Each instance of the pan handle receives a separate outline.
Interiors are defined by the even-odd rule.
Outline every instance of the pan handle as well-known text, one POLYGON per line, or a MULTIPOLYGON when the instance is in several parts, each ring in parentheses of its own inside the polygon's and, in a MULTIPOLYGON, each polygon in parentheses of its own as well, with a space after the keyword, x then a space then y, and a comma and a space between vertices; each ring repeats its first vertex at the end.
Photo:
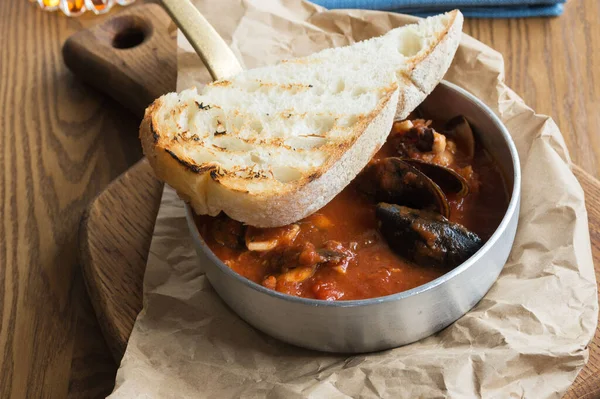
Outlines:
POLYGON ((237 74, 243 70, 238 60, 227 44, 193 4, 188 0, 162 0, 162 4, 173 20, 178 26, 184 34, 209 71, 214 80, 224 79, 237 74))

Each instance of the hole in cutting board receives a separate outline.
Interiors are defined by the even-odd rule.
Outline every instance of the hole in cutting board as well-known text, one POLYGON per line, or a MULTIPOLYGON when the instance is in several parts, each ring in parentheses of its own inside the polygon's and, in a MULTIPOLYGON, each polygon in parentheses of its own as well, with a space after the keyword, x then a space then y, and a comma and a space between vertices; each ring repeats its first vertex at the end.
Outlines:
POLYGON ((117 18, 111 21, 111 29, 114 33, 111 44, 115 49, 127 49, 135 47, 141 44, 150 36, 151 30, 149 25, 141 18, 129 15, 117 18))
POLYGON ((122 31, 117 33, 114 38, 112 43, 113 47, 120 49, 125 49, 134 47, 140 44, 145 40, 145 36, 143 31, 134 27, 128 28, 122 31))

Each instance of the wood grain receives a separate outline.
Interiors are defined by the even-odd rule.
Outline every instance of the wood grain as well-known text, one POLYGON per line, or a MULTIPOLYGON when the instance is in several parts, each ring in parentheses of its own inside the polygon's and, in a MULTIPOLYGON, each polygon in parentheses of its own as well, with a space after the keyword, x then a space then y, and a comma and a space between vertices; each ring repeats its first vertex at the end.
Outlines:
POLYGON ((61 61, 61 43, 73 33, 90 24, 91 18, 71 20, 54 13, 44 13, 26 1, 0 1, 0 35, 3 44, 0 50, 0 225, 0 398, 61 398, 67 395, 76 330, 77 305, 84 293, 74 284, 77 268, 77 231, 82 212, 93 197, 112 180, 141 157, 141 151, 134 135, 138 121, 108 98, 97 93, 73 78, 61 61))
POLYGON ((113 390, 118 364, 109 351, 94 310, 85 289, 81 273, 76 273, 73 289, 74 295, 79 300, 74 304, 77 317, 71 364, 71 375, 68 388, 68 398, 104 398, 113 390))
POLYGON ((176 59, 174 45, 176 30, 167 14, 157 4, 148 4, 141 7, 130 8, 103 23, 86 30, 82 30, 68 39, 63 46, 63 57, 67 66, 76 76, 97 89, 110 95, 141 119, 144 110, 155 98, 175 88, 176 82, 176 59))
POLYGON ((506 73, 505 80, 510 87, 524 98, 525 102, 539 113, 552 116, 560 128, 571 154, 573 162, 596 178, 600 178, 600 111, 600 24, 600 0, 571 0, 566 3, 564 15, 558 18, 500 19, 471 19, 466 21, 464 31, 503 54, 506 73))
MULTIPOLYGON (((589 228, 592 247, 592 255, 594 260, 596 280, 600 289, 600 181, 589 174, 577 166, 573 166, 573 171, 583 188, 586 196, 586 208, 588 212, 589 228)), ((589 346, 589 358, 588 363, 584 369, 580 372, 576 380, 564 398, 567 399, 584 398, 589 399, 600 398, 600 325, 598 325, 593 339, 589 346)))
POLYGON ((115 360, 119 362, 123 354, 136 317, 142 307, 142 286, 147 257, 160 200, 163 184, 156 179, 147 161, 143 159, 108 186, 94 202, 82 219, 80 235, 82 268, 85 283, 99 322, 115 360), (111 268, 98 268, 93 266, 111 264, 111 268))
MULTIPOLYGON (((73 35, 64 43, 63 54, 67 66, 79 77, 115 98, 125 107, 141 118, 146 106, 159 96, 174 89, 176 82, 176 61, 173 31, 169 31, 170 19, 158 5, 149 4, 127 10, 101 24, 73 35), (128 37, 136 38, 138 34, 143 34, 141 43, 128 48, 114 48, 115 38, 129 43, 128 37)), ((86 264, 102 264, 112 260, 121 265, 132 265, 131 258, 141 265, 143 270, 160 198, 156 194, 163 186, 154 180, 136 180, 129 177, 135 166, 110 185, 107 189, 116 192, 127 192, 129 187, 136 187, 136 191, 121 197, 116 196, 108 198, 103 202, 98 198, 94 203, 102 203, 101 207, 90 207, 82 219, 80 235, 86 238, 80 241, 81 258, 86 264), (122 253, 117 249, 113 251, 92 251, 88 243, 102 241, 108 230, 121 231, 125 236, 115 237, 116 242, 102 242, 107 246, 116 247, 119 242, 130 242, 133 234, 134 242, 140 241, 139 233, 144 234, 146 247, 123 246, 126 250, 131 249, 133 253, 122 253), (129 222, 134 209, 128 206, 128 202, 150 206, 142 213, 136 212, 135 225, 129 222), (89 224, 86 220, 99 220, 108 223, 101 225, 89 224)), ((121 358, 135 318, 141 307, 141 280, 128 278, 130 273, 137 278, 139 270, 135 267, 124 267, 120 270, 122 279, 83 267, 84 280, 105 336, 110 337, 108 344, 117 361, 121 358), (119 302, 126 295, 131 301, 119 302)))
MULTIPOLYGON (((64 397, 69 388, 71 397, 96 398, 111 389, 113 376, 107 370, 111 360, 88 307, 80 306, 86 299, 76 273, 76 240, 77 222, 89 200, 140 156, 136 135, 139 120, 122 111, 121 106, 73 79, 61 61, 60 51, 63 41, 74 32, 106 18, 89 16, 73 19, 39 11, 25 0, 0 1, 0 36, 3 40, 0 58, 0 212, 0 398, 64 397)), ((535 110, 553 116, 564 134, 573 159, 595 177, 600 176, 598 144, 600 71, 597 67, 600 56, 600 4, 594 0, 567 1, 565 14, 558 19, 467 20, 465 31, 501 51, 506 61, 506 80, 535 110)), ((572 397, 600 397, 599 393, 575 383, 572 397)), ((592 228, 595 255, 598 260, 598 228, 592 228)), ((115 8, 107 17, 128 9, 115 8)))
MULTIPOLYGON (((175 73, 164 73, 175 69, 174 28, 165 13, 156 6, 142 6, 133 11, 127 10, 119 13, 119 17, 125 17, 118 23, 102 23, 90 29, 79 32, 68 39, 63 49, 63 55, 72 69, 87 82, 103 92, 122 93, 118 97, 121 104, 140 117, 144 107, 161 94, 171 90, 175 84, 175 73), (115 34, 133 26, 152 27, 151 36, 146 38, 142 47, 118 50, 123 62, 119 64, 121 73, 111 73, 110 56, 114 50, 111 45, 115 34), (153 62, 143 66, 144 73, 137 73, 140 69, 139 51, 149 50, 153 53, 153 62), (151 69, 157 65, 166 66, 159 69, 151 69), (102 77, 101 81, 109 83, 99 84, 98 76, 102 77), (128 14, 135 14, 135 19, 128 18, 128 14), (94 46, 84 46, 84 43, 94 43, 94 46)), ((121 279, 115 282, 111 277, 103 275, 99 286, 87 286, 87 291, 93 299, 95 310, 87 297, 83 302, 87 307, 80 306, 76 334, 69 389, 69 398, 101 397, 112 390, 115 374, 134 320, 141 307, 141 279, 121 279), (124 307, 114 301, 125 291, 132 291, 131 302, 124 307), (125 312, 129 317, 122 319, 111 315, 116 311, 125 312), (109 339, 109 352, 102 335, 109 337, 117 334, 117 339, 109 339), (114 295, 102 298, 98 294, 99 288, 114 295), (96 312, 99 316, 100 323, 95 319, 96 312), (100 359, 93 362, 89 359, 100 359)), ((122 262, 124 274, 132 273, 136 275, 142 272, 134 265, 144 266, 148 247, 132 248, 135 252, 124 251, 124 253, 103 251, 95 255, 94 262, 103 262, 105 257, 114 256, 122 262), (128 262, 132 256, 139 261, 135 264, 128 262)), ((142 223, 134 233, 141 232, 151 233, 158 205, 159 196, 153 193, 148 201, 141 198, 143 206, 140 210, 147 218, 142 217, 138 222, 142 223)), ((161 189, 162 185, 153 179, 138 179, 134 182, 152 193, 152 188, 161 189)), ((118 199, 110 204, 116 215, 125 216, 118 211, 130 209, 121 207, 122 199, 118 199)), ((135 166, 115 181, 115 185, 128 182, 127 176, 139 166, 135 166)), ((82 223, 81 235, 92 237, 104 230, 90 232, 86 230, 87 223, 82 223)), ((82 241, 80 247, 81 258, 89 257, 87 245, 82 241)), ((81 220, 98 217, 91 207, 81 220)), ((117 226, 112 219, 107 228, 117 226)), ((150 236, 145 236, 148 246, 150 236)))

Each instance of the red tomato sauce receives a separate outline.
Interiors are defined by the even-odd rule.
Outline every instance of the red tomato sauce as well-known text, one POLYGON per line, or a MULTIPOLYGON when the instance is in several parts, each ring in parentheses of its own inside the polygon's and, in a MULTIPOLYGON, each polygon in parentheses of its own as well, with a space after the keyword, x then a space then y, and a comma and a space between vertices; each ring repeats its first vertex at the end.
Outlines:
MULTIPOLYGON (((451 268, 416 264, 402 258, 393 251, 378 230, 378 221, 375 215, 375 202, 360 190, 357 183, 361 175, 319 211, 293 225, 270 229, 259 229, 243 225, 223 215, 217 217, 197 216, 197 224, 201 234, 212 251, 226 264, 239 274, 257 283, 286 294, 324 300, 350 300, 372 298, 398 293, 427 283, 448 272, 451 268)), ((486 150, 476 143, 474 157, 470 160, 459 147, 446 146, 450 159, 441 159, 467 179, 470 193, 462 198, 447 193, 450 212, 449 220, 462 225, 486 242, 498 226, 507 208, 508 196, 502 174, 486 150)), ((387 142, 373 159, 399 155, 395 141, 402 134, 393 130, 387 142)), ((416 152, 408 155, 413 158, 432 158, 432 154, 416 152)), ((416 126, 424 121, 415 121, 416 126)))

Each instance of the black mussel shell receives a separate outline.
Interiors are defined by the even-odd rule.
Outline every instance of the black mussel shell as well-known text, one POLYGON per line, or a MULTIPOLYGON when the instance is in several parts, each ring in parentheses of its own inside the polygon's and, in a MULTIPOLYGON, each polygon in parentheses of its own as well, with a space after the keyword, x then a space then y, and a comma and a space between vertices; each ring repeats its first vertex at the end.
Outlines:
POLYGON ((465 117, 460 115, 453 118, 447 122, 444 128, 444 135, 453 140, 467 156, 470 160, 474 157, 475 145, 474 133, 469 123, 465 117))
POLYGON ((482 240, 463 226, 449 221, 444 217, 433 212, 414 209, 402 206, 385 203, 378 203, 376 213, 380 226, 380 231, 392 249, 406 259, 422 266, 439 266, 452 268, 457 266, 465 261, 481 248, 483 244, 482 240))
POLYGON ((418 169, 437 184, 441 188, 444 193, 454 193, 461 198, 469 194, 469 186, 467 180, 461 175, 452 169, 447 167, 432 163, 417 159, 405 158, 401 160, 418 169))
POLYGON ((363 170, 358 177, 358 188, 378 202, 385 202, 404 205, 414 208, 423 209, 431 209, 448 218, 450 210, 447 198, 441 188, 431 179, 416 168, 396 157, 389 157, 370 162, 363 170))

